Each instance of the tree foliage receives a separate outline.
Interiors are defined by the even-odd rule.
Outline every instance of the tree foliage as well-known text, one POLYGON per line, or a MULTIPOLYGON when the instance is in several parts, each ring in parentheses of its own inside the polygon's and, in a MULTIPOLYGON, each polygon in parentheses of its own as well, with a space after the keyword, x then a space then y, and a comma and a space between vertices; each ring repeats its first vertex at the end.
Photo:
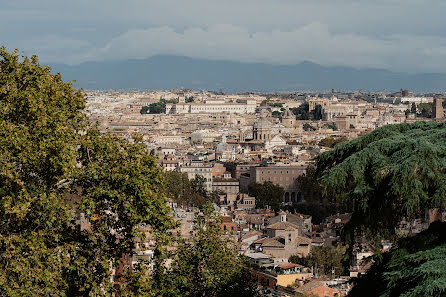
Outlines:
POLYGON ((307 103, 302 103, 299 107, 290 109, 294 115, 295 115, 297 120, 310 120, 310 116, 312 116, 309 112, 309 104, 307 103))
POLYGON ((423 213, 425 209, 435 207, 444 207, 446 194, 446 177, 445 173, 446 157, 446 124, 433 122, 418 122, 411 124, 391 125, 379 128, 369 134, 354 140, 337 145, 333 150, 320 154, 317 158, 317 168, 324 194, 334 197, 337 201, 351 203, 353 214, 351 224, 357 226, 365 226, 372 230, 392 230, 403 217, 413 218, 423 213))
POLYGON ((411 106, 411 108, 410 112, 412 113, 416 113, 417 111, 417 107, 415 103, 413 102, 411 106))
POLYGON ((275 208, 279 208, 279 203, 282 202, 284 194, 284 188, 269 181, 267 181, 263 183, 252 183, 248 185, 248 191, 250 196, 256 197, 256 202, 257 206, 262 207, 267 205, 272 206, 275 208))
POLYGON ((315 131, 316 129, 315 127, 308 123, 304 123, 303 125, 303 129, 306 131, 315 131))
POLYGON ((272 114, 273 117, 279 118, 281 114, 281 112, 279 111, 273 111, 272 114))
POLYGON ((198 194, 203 197, 206 198, 208 197, 208 191, 207 193, 205 182, 206 184, 206 178, 201 175, 196 175, 191 181, 191 188, 193 192, 198 194))
POLYGON ((375 262, 366 274, 357 280, 355 286, 348 296, 380 296, 384 297, 403 296, 409 297, 428 296, 444 296, 446 293, 446 223, 434 222, 429 229, 418 234, 416 236, 402 239, 396 244, 396 247, 389 252, 382 254, 382 258, 375 257, 375 262))
POLYGON ((149 106, 143 106, 140 111, 140 114, 146 114, 150 113, 149 106))
POLYGON ((312 112, 312 116, 313 120, 321 120, 323 115, 322 112, 322 106, 318 104, 318 106, 317 104, 312 112))
POLYGON ((205 185, 205 178, 197 174, 196 178, 189 180, 187 173, 182 173, 175 171, 168 171, 164 173, 166 184, 166 190, 169 197, 175 202, 181 205, 186 206, 190 206, 201 207, 210 197, 206 190, 205 185))
POLYGON ((165 101, 161 101, 159 102, 151 103, 149 106, 149 113, 152 114, 157 114, 164 113, 166 109, 166 103, 165 101))
POLYGON ((336 131, 338 130, 337 126, 335 122, 333 122, 329 123, 324 124, 324 126, 322 127, 326 128, 333 129, 331 130, 336 131))
POLYGON ((316 246, 311 249, 311 253, 306 257, 301 257, 296 255, 290 256, 289 262, 298 264, 303 265, 307 267, 313 267, 313 272, 319 276, 324 275, 331 277, 343 275, 345 270, 343 263, 346 251, 346 248, 342 247, 322 246, 316 246))
POLYGON ((174 225, 168 213, 167 200, 162 190, 163 180, 152 156, 148 154, 144 145, 138 139, 132 144, 109 135, 101 135, 95 128, 90 126, 84 113, 85 101, 82 93, 73 89, 70 83, 63 82, 60 74, 52 75, 49 67, 41 67, 36 56, 29 58, 19 56, 16 51, 9 54, 3 46, 0 50, 0 159, 0 296, 94 296, 111 294, 110 263, 115 261, 124 253, 131 253, 137 239, 142 234, 137 231, 140 225, 150 226, 156 238, 165 243, 169 236, 167 231, 174 225), (75 223, 76 215, 82 211, 91 224, 90 230, 80 230, 75 223))
POLYGON ((139 273, 134 273, 124 285, 123 291, 126 296, 147 296, 151 292, 156 292, 156 296, 216 296, 255 296, 256 293, 247 270, 243 259, 237 256, 237 249, 231 238, 225 237, 220 225, 222 221, 221 217, 216 213, 210 203, 205 203, 202 208, 202 212, 195 213, 194 226, 194 235, 189 242, 180 237, 177 241, 177 247, 169 257, 172 261, 165 269, 160 279, 162 286, 158 286, 155 291, 149 289, 153 284, 152 277, 149 276, 147 266, 143 266, 139 273), (141 292, 136 294, 127 292, 141 292))
POLYGON ((431 118, 432 116, 432 110, 433 104, 431 103, 419 103, 417 107, 417 116, 427 118, 431 118))
POLYGON ((339 143, 341 143, 347 141, 347 138, 345 137, 337 137, 329 136, 331 137, 327 137, 321 140, 319 143, 320 146, 323 146, 332 148, 339 143))

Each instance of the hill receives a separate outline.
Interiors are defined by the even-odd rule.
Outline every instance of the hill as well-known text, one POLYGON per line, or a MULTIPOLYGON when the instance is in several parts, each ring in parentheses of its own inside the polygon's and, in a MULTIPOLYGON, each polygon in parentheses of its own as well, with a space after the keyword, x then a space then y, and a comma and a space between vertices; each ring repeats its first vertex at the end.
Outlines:
POLYGON ((297 90, 318 91, 334 89, 339 90, 356 90, 371 91, 409 89, 418 92, 441 92, 446 90, 446 74, 427 73, 423 74, 409 74, 377 69, 358 69, 347 67, 328 67, 309 62, 289 66, 258 63, 246 63, 227 61, 218 61, 199 59, 177 56, 154 56, 149 58, 140 60, 88 62, 77 65, 52 65, 53 71, 62 73, 64 80, 76 80, 75 86, 90 90, 117 89, 163 89, 182 88, 216 90, 222 89, 228 92, 253 91, 286 91, 297 90))

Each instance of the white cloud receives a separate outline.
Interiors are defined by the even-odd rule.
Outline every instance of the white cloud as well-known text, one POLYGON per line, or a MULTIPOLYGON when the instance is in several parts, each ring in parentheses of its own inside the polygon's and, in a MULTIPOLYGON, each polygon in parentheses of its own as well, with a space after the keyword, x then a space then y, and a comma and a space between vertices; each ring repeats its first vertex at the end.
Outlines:
POLYGON ((246 62, 287 63, 297 63, 303 60, 308 60, 325 65, 341 65, 359 67, 378 67, 392 70, 415 71, 438 71, 445 72, 446 20, 444 16, 446 1, 442 0, 269 0, 127 0, 79 0, 75 1, 53 0, 4 0, 0 12, 0 27, 5 28, 2 32, 2 42, 11 48, 18 48, 28 53, 37 53, 45 62, 60 63, 75 63, 83 61, 123 58, 142 58, 157 54, 172 54, 211 59, 227 59, 246 62))
MULTIPOLYGON (((13 48, 24 49, 24 54, 29 55, 38 54, 39 60, 45 63, 49 62, 56 63, 65 63, 78 60, 80 55, 89 50, 92 46, 88 41, 84 40, 74 39, 67 37, 52 34, 43 37, 17 41, 13 48)), ((12 45, 8 47, 12 49, 12 45)))
POLYGON ((247 29, 226 24, 217 24, 206 28, 196 27, 190 27, 181 32, 177 32, 171 28, 166 26, 141 30, 131 30, 114 38, 103 47, 92 49, 84 55, 79 57, 79 61, 106 60, 137 58, 145 58, 150 56, 167 54, 209 59, 218 59, 249 62, 260 62, 276 64, 295 64, 306 60, 326 65, 337 65, 359 67, 381 68, 402 71, 443 71, 446 65, 446 38, 433 36, 403 35, 388 35, 381 38, 374 38, 364 35, 349 33, 332 33, 327 25, 315 22, 290 31, 283 31, 277 30, 252 33, 247 29))

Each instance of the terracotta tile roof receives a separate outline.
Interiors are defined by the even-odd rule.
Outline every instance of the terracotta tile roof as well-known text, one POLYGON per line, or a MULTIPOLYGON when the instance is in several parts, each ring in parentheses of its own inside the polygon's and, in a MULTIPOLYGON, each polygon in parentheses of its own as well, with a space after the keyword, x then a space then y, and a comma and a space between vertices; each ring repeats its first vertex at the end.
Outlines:
POLYGON ((264 237, 266 238, 260 238, 254 241, 254 243, 262 243, 267 239, 269 238, 264 237))
POLYGON ((297 289, 297 292, 304 294, 319 296, 324 296, 322 297, 329 296, 335 296, 335 294, 339 294, 340 292, 327 286, 326 285, 324 281, 314 280, 308 283, 297 289))
POLYGON ((287 263, 279 265, 278 266, 279 268, 284 269, 289 269, 297 267, 305 267, 303 266, 298 264, 292 263, 287 263))
POLYGON ((242 236, 241 240, 242 240, 258 235, 262 235, 262 233, 256 230, 255 230, 248 232, 248 233, 243 236, 242 236))
POLYGON ((317 288, 321 286, 325 286, 325 282, 317 280, 313 280, 305 284, 301 287, 296 290, 297 292, 301 293, 306 294, 317 288))
POLYGON ((223 217, 223 223, 232 223, 232 217, 228 216, 224 216, 226 217, 223 217))
POLYGON ((301 236, 297 236, 297 243, 300 244, 311 244, 312 240, 312 239, 307 237, 301 236))
POLYGON ((278 222, 268 226, 267 225, 267 229, 284 230, 293 230, 298 229, 298 226, 295 225, 288 222, 278 222))
POLYGON ((284 247, 284 244, 278 241, 278 240, 277 236, 276 238, 268 238, 262 243, 262 247, 284 247))

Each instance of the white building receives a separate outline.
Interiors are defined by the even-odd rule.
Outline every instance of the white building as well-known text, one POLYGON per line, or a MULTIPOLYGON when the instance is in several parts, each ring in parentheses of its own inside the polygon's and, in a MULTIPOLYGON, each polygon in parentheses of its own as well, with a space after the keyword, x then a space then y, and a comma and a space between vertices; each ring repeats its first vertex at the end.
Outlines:
POLYGON ((192 132, 191 137, 191 143, 195 144, 198 143, 209 143, 215 141, 216 137, 217 137, 222 134, 220 133, 212 132, 206 129, 202 130, 200 130, 192 132))
POLYGON ((177 144, 181 145, 185 143, 185 136, 177 135, 160 135, 153 138, 153 142, 159 145, 162 144, 177 144))
POLYGON ((198 175, 200 175, 206 179, 205 184, 206 190, 209 192, 213 191, 212 190, 212 166, 210 165, 203 165, 199 164, 195 165, 196 164, 192 165, 184 166, 180 167, 180 172, 184 172, 188 174, 188 176, 189 180, 195 179, 194 178, 198 175))
POLYGON ((281 147, 286 146, 286 141, 281 136, 277 135, 276 135, 269 141, 265 142, 265 148, 268 150, 270 150, 277 147, 281 147))
POLYGON ((226 102, 223 100, 207 100, 203 103, 186 103, 166 104, 166 114, 173 114, 196 113, 220 113, 224 112, 242 114, 255 113, 256 105, 256 100, 240 100, 237 102, 226 102))

